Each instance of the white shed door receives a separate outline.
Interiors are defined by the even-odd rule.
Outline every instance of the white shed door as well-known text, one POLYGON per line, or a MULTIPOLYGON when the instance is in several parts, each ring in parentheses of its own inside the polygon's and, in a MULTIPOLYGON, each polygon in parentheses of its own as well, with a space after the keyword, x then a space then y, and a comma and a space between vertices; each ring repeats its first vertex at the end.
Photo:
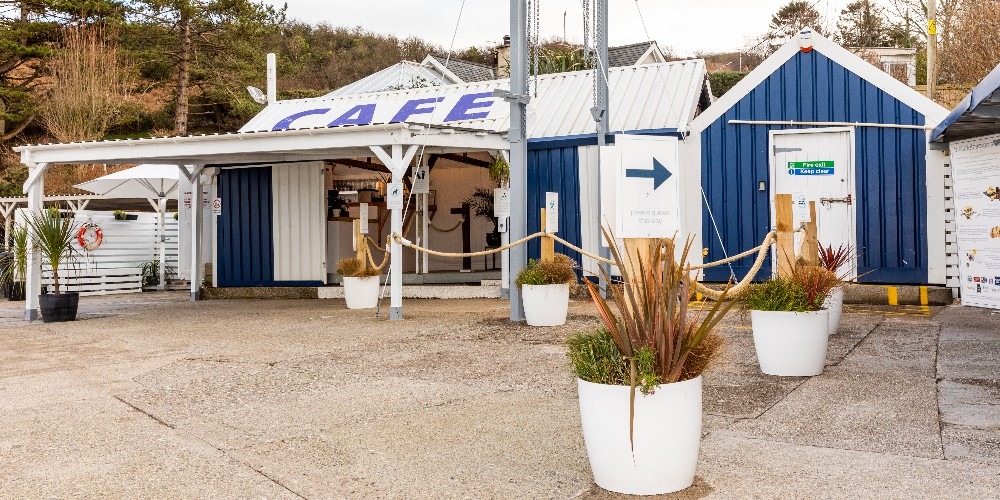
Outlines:
POLYGON ((274 281, 307 282, 326 282, 326 216, 324 193, 324 168, 321 162, 272 165, 274 281))
MULTIPOLYGON (((841 245, 849 246, 856 251, 855 208, 856 203, 853 156, 853 134, 850 129, 804 130, 775 131, 771 132, 771 184, 773 194, 792 194, 794 203, 796 196, 804 196, 807 201, 816 201, 818 239, 821 245, 837 248, 841 245)), ((838 275, 856 276, 857 264, 855 258, 838 270, 838 275)), ((772 196, 771 211, 772 226, 776 226, 774 202, 772 196)), ((802 240, 798 236, 796 244, 802 240)))

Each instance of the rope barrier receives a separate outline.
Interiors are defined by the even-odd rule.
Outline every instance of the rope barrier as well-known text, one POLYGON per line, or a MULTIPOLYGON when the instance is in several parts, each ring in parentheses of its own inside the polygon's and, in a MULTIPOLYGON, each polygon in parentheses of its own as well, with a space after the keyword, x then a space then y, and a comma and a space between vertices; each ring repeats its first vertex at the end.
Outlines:
POLYGON ((478 252, 467 253, 457 252, 441 252, 437 251, 417 245, 397 234, 390 235, 394 241, 417 251, 440 257, 453 258, 475 257, 497 253, 507 250, 529 241, 546 235, 548 233, 542 232, 538 232, 522 239, 497 248, 478 252))
POLYGON ((458 222, 455 225, 455 226, 449 229, 440 229, 434 225, 433 220, 429 225, 431 228, 439 232, 446 233, 454 231, 460 228, 465 221, 465 218, 460 218, 458 222))
MULTIPOLYGON (((542 232, 538 232, 499 248, 469 253, 455 252, 440 252, 417 245, 397 234, 390 235, 388 243, 394 241, 417 251, 441 257, 452 258, 477 257, 505 251, 539 237, 547 236, 582 255, 610 265, 618 265, 615 261, 595 255, 553 234, 542 232)), ((701 270, 733 262, 751 255, 756 252, 757 256, 748 274, 734 286, 730 287, 726 293, 728 299, 738 296, 751 284, 753 279, 761 268, 771 246, 776 241, 776 232, 772 231, 765 236, 764 242, 760 245, 744 252, 726 258, 721 260, 690 267, 690 270, 701 270)), ((696 281, 694 285, 697 292, 712 299, 719 299, 724 292, 711 289, 696 281)))
MULTIPOLYGON (((729 299, 737 297, 751 284, 753 279, 761 268, 766 257, 771 244, 775 238, 774 232, 770 232, 765 239, 765 243, 758 247, 758 255, 753 265, 747 275, 735 285, 729 288, 725 296, 729 299)), ((711 289, 696 280, 694 286, 696 292, 713 299, 718 300, 724 292, 711 289)))

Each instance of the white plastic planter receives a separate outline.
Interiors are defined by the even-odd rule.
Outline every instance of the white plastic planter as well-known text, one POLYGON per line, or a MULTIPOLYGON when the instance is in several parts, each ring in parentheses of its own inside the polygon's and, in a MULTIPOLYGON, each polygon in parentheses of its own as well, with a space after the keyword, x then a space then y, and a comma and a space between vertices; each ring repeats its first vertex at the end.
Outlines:
POLYGON ((348 309, 369 309, 377 307, 379 286, 379 276, 373 276, 369 277, 344 277, 343 282, 344 292, 346 303, 348 309))
POLYGON ((829 311, 829 335, 838 333, 841 322, 843 307, 844 291, 842 287, 836 287, 831 290, 824 302, 823 307, 829 311))
POLYGON ((559 326, 565 324, 568 312, 569 284, 557 284, 555 285, 522 285, 522 298, 527 324, 531 326, 559 326))
POLYGON ((579 401, 584 438, 595 482, 600 487, 615 492, 638 495, 662 494, 679 491, 691 486, 694 481, 701 439, 702 409, 702 377, 659 386, 653 395, 645 396, 636 387, 633 441, 634 453, 629 437, 629 387, 591 383, 578 379, 579 401))
POLYGON ((824 370, 828 345, 829 327, 829 314, 827 310, 806 312, 766 311, 751 310, 751 318, 754 344, 761 371, 766 374, 781 376, 811 376, 821 374, 824 370))

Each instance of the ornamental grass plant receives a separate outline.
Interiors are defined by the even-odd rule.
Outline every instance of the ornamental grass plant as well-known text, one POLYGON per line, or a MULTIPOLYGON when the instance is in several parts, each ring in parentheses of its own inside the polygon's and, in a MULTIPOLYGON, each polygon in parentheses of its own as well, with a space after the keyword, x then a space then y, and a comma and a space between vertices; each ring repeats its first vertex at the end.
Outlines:
POLYGON ((791 277, 776 277, 766 281, 752 285, 739 299, 744 310, 802 312, 815 311, 823 309, 825 299, 833 288, 842 283, 833 272, 821 266, 796 265, 791 277))
POLYGON ((337 264, 337 273, 345 277, 361 278, 379 276, 381 272, 377 269, 369 266, 366 266, 364 262, 356 258, 348 258, 340 259, 337 264))
MULTIPOLYGON (((696 273, 690 269, 687 260, 692 240, 686 242, 679 262, 675 262, 675 244, 673 239, 650 239, 639 252, 623 256, 610 234, 604 233, 621 276, 621 286, 608 287, 611 299, 605 299, 596 285, 588 280, 587 285, 593 300, 598 309, 606 331, 617 348, 617 354, 628 367, 628 379, 619 381, 634 388, 639 384, 639 364, 646 349, 653 355, 653 361, 649 371, 657 378, 657 384, 667 384, 695 378, 705 370, 722 344, 714 329, 733 305, 725 300, 728 288, 708 311, 703 310, 690 317, 689 302, 696 273)), ((576 371, 581 374, 580 366, 574 363, 576 371)), ((580 359, 576 353, 571 353, 570 357, 580 359)))
POLYGON ((552 260, 539 259, 530 261, 528 265, 521 270, 516 279, 516 285, 542 285, 569 284, 577 282, 577 276, 575 272, 575 262, 568 256, 561 254, 556 254, 552 260))

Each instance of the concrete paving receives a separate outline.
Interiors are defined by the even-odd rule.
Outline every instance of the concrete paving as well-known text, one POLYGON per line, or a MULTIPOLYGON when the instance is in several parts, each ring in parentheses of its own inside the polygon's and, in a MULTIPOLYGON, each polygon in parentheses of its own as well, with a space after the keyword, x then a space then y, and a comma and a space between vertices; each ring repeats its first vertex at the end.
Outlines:
MULTIPOLYGON (((18 303, 0 303, 0 477, 0 498, 110 497, 155 498, 620 498, 593 485, 581 433, 574 381, 568 374, 562 338, 598 325, 592 305, 574 301, 566 327, 532 328, 506 322, 506 303, 498 300, 406 301, 404 322, 375 320, 371 311, 349 311, 337 300, 226 300, 189 303, 180 292, 82 299, 80 322, 51 325, 23 323, 18 303)), ((1000 485, 1000 330, 993 312, 969 308, 848 306, 841 331, 832 336, 825 374, 809 378, 776 378, 759 373, 747 320, 735 312, 722 323, 727 350, 705 377, 703 442, 696 485, 669 498, 996 498, 1000 485)))

